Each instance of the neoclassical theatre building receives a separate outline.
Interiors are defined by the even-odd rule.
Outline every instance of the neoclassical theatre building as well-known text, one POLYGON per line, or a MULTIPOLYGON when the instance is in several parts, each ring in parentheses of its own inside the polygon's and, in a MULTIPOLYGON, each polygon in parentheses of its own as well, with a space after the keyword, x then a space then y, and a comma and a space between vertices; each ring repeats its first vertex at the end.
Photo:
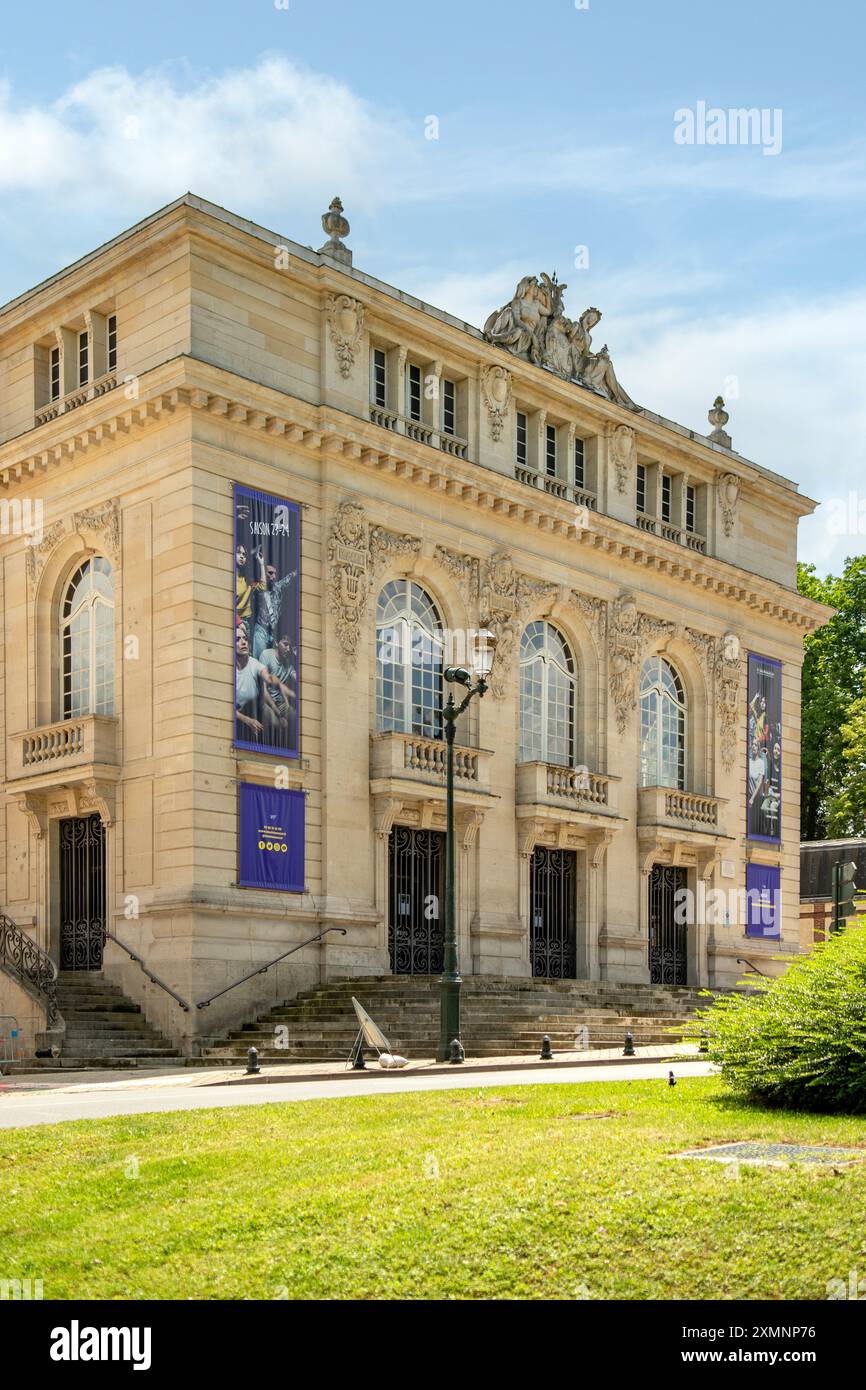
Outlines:
POLYGON ((715 400, 706 436, 662 418, 628 397, 597 337, 598 309, 569 319, 557 277, 528 275, 480 331, 354 267, 339 199, 322 218, 328 240, 315 252, 189 194, 0 309, 1 752, 0 1014, 16 1018, 19 1051, 64 1035, 53 976, 68 990, 89 976, 120 988, 174 1045, 189 1053, 300 990, 343 976, 434 975, 441 970, 445 803, 442 671, 486 630, 497 639, 490 689, 465 716, 456 746, 457 919, 463 975, 732 988, 749 964, 771 974, 798 950, 799 742, 802 639, 827 613, 795 592, 797 522, 815 506, 789 480, 733 451, 723 400, 715 400), (313 937, 320 938, 264 973, 236 982, 313 937))

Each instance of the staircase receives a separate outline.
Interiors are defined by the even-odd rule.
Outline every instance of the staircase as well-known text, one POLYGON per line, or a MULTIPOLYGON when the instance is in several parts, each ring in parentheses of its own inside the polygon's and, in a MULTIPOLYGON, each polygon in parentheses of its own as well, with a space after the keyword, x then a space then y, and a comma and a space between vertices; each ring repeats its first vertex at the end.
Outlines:
POLYGON ((27 1061, 26 1070, 70 1070, 172 1066, 185 1066, 185 1057, 147 1022, 139 1006, 129 1000, 119 988, 107 982, 99 972, 66 971, 58 973, 57 1000, 59 1012, 67 1024, 60 1059, 41 1058, 27 1061))
MULTIPOLYGON (((646 985, 619 985, 600 982, 536 980, 478 976, 464 979, 462 990, 462 1039, 468 1058, 519 1054, 538 1055, 544 1033, 549 1035, 553 1052, 622 1047, 626 1030, 632 1032, 636 1046, 679 1042, 686 1018, 709 1001, 696 990, 646 985), (576 1041, 577 1030, 585 1029, 584 1042, 576 1041)), ((321 1061, 347 1058, 358 1031, 351 998, 354 994, 383 1031, 395 1051, 412 1058, 435 1056, 439 1032, 438 977, 394 976, 346 978, 300 994, 204 1051, 203 1061, 228 1065, 245 1061, 249 1047, 256 1046, 260 1057, 276 1061, 321 1061), (288 1047, 277 1047, 278 1029, 284 1029, 288 1047)))

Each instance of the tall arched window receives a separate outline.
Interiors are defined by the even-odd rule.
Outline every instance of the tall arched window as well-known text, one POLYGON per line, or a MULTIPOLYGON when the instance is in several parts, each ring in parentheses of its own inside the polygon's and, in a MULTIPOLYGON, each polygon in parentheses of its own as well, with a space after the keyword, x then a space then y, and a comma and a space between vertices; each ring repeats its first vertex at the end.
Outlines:
POLYGON ((75 572, 67 588, 62 608, 61 621, 63 700, 63 718, 72 718, 87 714, 112 715, 114 711, 114 591, 112 569, 107 560, 97 557, 82 564, 75 572))
POLYGON ((648 658, 642 668, 640 694, 641 718, 641 756, 640 781, 642 786, 663 786, 685 789, 686 699, 681 679, 671 664, 661 656, 648 658))
POLYGON ((442 738, 443 636, 441 619, 433 600, 420 586, 410 580, 394 580, 386 584, 379 597, 377 608, 377 687, 376 691, 377 727, 380 731, 397 731, 442 738))
POLYGON ((521 762, 538 761, 571 767, 575 760, 576 669, 571 650, 562 635, 549 622, 538 620, 529 624, 523 633, 520 650, 520 758, 521 762))

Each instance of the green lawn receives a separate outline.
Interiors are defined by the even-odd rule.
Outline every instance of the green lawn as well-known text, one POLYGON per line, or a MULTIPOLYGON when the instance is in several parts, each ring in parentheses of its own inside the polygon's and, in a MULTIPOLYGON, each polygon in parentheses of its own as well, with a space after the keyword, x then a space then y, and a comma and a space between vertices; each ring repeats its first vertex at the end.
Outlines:
POLYGON ((0 1132, 0 1278, 42 1278, 47 1298, 537 1298, 826 1298, 827 1280, 866 1270, 866 1170, 742 1169, 732 1178, 723 1166, 666 1158, 681 1147, 746 1138, 866 1145, 866 1119, 763 1112, 727 1098, 717 1078, 683 1078, 673 1090, 660 1081, 563 1085, 364 1098, 122 1118, 0 1132))

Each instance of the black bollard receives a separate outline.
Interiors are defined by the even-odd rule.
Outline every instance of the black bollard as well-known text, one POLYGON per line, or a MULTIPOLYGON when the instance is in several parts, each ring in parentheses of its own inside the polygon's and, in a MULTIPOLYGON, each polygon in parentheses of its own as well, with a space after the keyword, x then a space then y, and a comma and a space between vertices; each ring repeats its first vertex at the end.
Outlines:
POLYGON ((258 1053, 256 1047, 250 1047, 248 1054, 247 1075, 256 1075, 260 1073, 260 1069, 258 1061, 258 1053))
POLYGON ((540 1056, 540 1060, 553 1060, 553 1057, 549 1035, 545 1034, 542 1040, 542 1047, 540 1056))
POLYGON ((460 1041, 456 1038, 452 1040, 450 1047, 450 1056, 449 1060, 450 1064, 459 1064, 465 1062, 465 1052, 460 1041))
POLYGON ((625 1056, 631 1057, 635 1056, 634 1041, 632 1031, 627 1031, 625 1035, 625 1044, 622 1055, 625 1056))
POLYGON ((668 1076, 668 1083, 669 1087, 673 1087, 677 1084, 675 1076, 671 1069, 668 1076))
POLYGON ((357 1070, 366 1070, 366 1065, 363 1052, 363 1042, 359 1040, 353 1059, 352 1065, 352 1069, 357 1070))

